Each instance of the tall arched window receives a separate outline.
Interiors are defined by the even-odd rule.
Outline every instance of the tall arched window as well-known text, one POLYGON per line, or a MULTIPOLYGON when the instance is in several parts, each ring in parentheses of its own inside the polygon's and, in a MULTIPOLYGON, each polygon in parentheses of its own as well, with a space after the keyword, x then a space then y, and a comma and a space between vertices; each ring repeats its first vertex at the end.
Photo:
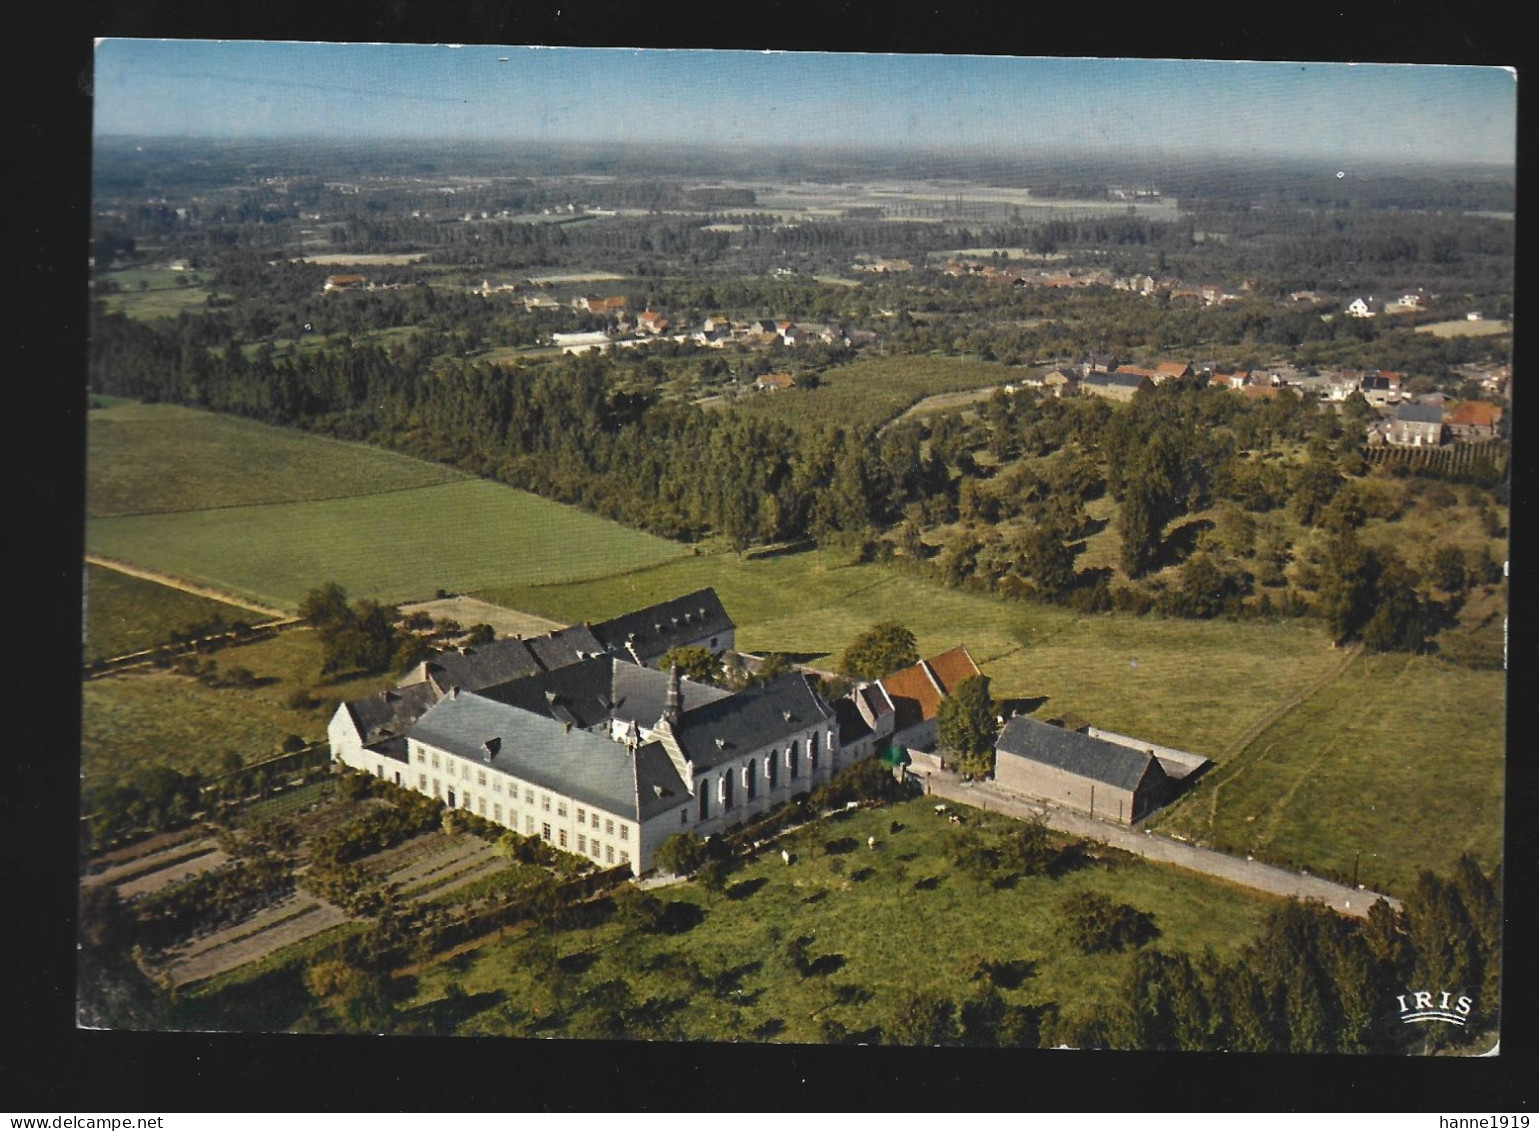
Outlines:
POLYGON ((769 789, 773 790, 778 788, 778 771, 777 752, 772 750, 765 760, 765 772, 769 789))
POLYGON ((787 761, 788 777, 792 780, 796 780, 799 775, 799 751, 797 742, 792 742, 787 751, 787 761))
POLYGON ((808 747, 809 765, 809 775, 815 775, 819 768, 819 750, 816 735, 809 739, 808 747))
POLYGON ((723 810, 732 809, 734 801, 733 794, 733 782, 731 772, 728 770, 723 772, 719 780, 719 788, 720 800, 723 810))
POLYGON ((757 767, 756 760, 750 759, 743 771, 743 780, 745 796, 747 800, 751 801, 757 797, 757 767))
POLYGON ((699 821, 709 820, 710 812, 709 795, 710 791, 708 779, 702 779, 697 789, 698 795, 699 821))

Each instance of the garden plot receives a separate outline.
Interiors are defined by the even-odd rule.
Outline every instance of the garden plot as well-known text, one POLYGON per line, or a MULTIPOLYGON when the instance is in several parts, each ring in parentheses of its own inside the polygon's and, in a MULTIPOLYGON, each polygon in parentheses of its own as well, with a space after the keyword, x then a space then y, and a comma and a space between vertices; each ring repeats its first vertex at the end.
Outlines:
POLYGON ((124 897, 158 889, 168 883, 216 866, 227 858, 214 839, 208 837, 176 843, 123 860, 82 880, 83 888, 108 884, 118 885, 124 897), (156 881, 152 886, 131 888, 132 884, 141 881, 156 881))
POLYGON ((198 940, 186 949, 175 952, 167 971, 172 986, 181 986, 235 969, 346 921, 350 918, 344 911, 305 895, 296 895, 268 908, 242 923, 198 940))
POLYGON ((509 869, 508 861, 493 857, 471 867, 451 873, 440 872, 423 885, 412 891, 407 897, 414 901, 419 902, 431 899, 436 900, 478 881, 509 869))
POLYGON ((421 859, 407 867, 390 872, 385 878, 385 882, 396 885, 403 891, 412 891, 414 898, 452 878, 457 878, 466 871, 486 863, 495 858, 493 845, 467 836, 460 839, 443 850, 421 859))

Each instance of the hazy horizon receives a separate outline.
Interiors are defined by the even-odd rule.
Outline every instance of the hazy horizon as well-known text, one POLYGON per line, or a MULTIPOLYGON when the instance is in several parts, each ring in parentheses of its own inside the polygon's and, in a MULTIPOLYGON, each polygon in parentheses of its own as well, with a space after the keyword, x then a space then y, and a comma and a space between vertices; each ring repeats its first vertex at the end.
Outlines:
POLYGON ((1410 64, 1270 63, 1171 60, 882 55, 683 50, 124 40, 96 45, 95 137, 268 142, 340 141, 494 145, 544 144, 902 154, 993 162, 1065 159, 1071 156, 1335 160, 1377 165, 1513 166, 1516 147, 1516 75, 1504 68, 1410 64))

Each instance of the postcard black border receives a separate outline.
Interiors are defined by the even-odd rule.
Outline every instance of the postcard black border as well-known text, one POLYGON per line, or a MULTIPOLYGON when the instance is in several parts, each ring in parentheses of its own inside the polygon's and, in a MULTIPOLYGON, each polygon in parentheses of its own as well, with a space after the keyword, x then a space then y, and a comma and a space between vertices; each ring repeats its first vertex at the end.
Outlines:
MULTIPOLYGON (((22 722, 4 814, 5 848, 21 880, 5 950, 13 976, 2 991, 14 1047, 6 1066, 6 1106, 53 1110, 423 1110, 827 1111, 1515 1110, 1534 1094, 1521 1062, 1532 1062, 1532 972, 1520 964, 1508 974, 1503 1056, 1484 1060, 905 1050, 746 1045, 651 1045, 255 1035, 101 1033, 73 1028, 74 836, 62 815, 76 811, 78 641, 58 626, 77 624, 82 546, 84 306, 91 37, 258 38, 1043 55, 1448 63, 1521 66, 1515 16, 1506 6, 1470 21, 1467 8, 1450 3, 1288 4, 1109 5, 1084 14, 1039 6, 767 3, 732 12, 719 5, 587 3, 426 5, 399 0, 336 7, 284 0, 248 7, 135 0, 122 3, 66 3, 36 15, 44 34, 21 37, 23 91, 14 120, 29 295, 18 348, 26 395, 11 403, 10 541, 32 599, 17 602, 21 682, 12 684, 12 718, 22 722), (439 1088, 451 1063, 455 1088, 439 1088)), ((1507 906, 1530 905, 1534 837, 1510 818, 1533 810, 1534 773, 1513 757, 1508 790, 1507 906)), ((1531 593, 1514 576, 1511 687, 1525 689, 1533 650, 1531 593)), ((1533 467, 1515 449, 1513 561, 1523 564, 1533 467)), ((1509 733, 1522 733, 1530 710, 1521 690, 1510 696, 1509 733)), ((1520 915, 1512 914, 1506 952, 1521 957, 1520 915)))

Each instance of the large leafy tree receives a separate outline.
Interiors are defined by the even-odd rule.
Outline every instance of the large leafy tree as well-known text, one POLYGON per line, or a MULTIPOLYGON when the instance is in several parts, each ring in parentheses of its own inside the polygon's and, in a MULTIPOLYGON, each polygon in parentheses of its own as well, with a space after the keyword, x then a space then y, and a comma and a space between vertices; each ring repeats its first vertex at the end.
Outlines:
POLYGON ((840 662, 840 673, 853 678, 875 680, 917 663, 920 659, 915 638, 912 632, 897 622, 882 622, 862 633, 848 646, 840 662))
POLYGON ((966 678, 940 703, 937 714, 938 735, 942 747, 956 755, 963 773, 978 776, 992 774, 994 763, 994 744, 996 736, 995 705, 989 694, 989 682, 987 676, 980 675, 966 678))

